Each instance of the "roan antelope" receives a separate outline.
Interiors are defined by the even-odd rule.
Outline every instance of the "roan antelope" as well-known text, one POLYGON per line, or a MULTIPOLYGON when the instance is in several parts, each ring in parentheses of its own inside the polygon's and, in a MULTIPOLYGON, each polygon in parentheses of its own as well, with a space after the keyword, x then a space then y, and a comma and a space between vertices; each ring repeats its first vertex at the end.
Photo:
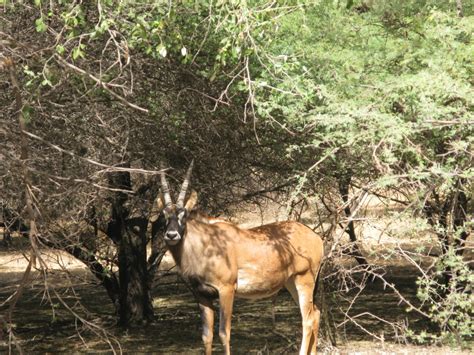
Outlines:
POLYGON ((230 354, 230 342, 231 320, 234 297, 249 299, 258 299, 272 296, 285 287, 299 306, 302 318, 302 339, 300 354, 315 354, 319 324, 320 312, 313 302, 313 294, 323 255, 323 244, 321 238, 308 227, 293 221, 272 223, 251 229, 242 229, 229 222, 220 222, 210 223, 192 217, 191 211, 197 199, 192 196, 184 206, 184 201, 189 183, 193 163, 191 163, 180 191, 176 204, 173 204, 165 174, 161 173, 162 194, 158 201, 166 220, 164 239, 183 277, 189 281, 200 307, 202 319, 202 337, 207 355, 212 353, 214 318, 213 300, 219 298, 220 310, 219 335, 224 346, 226 354, 230 354))

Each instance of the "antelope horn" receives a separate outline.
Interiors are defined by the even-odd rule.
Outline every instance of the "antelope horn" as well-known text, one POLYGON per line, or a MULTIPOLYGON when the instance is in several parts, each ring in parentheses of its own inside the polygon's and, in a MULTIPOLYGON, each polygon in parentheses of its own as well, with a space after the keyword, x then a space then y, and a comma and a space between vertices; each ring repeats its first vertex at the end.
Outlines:
POLYGON ((164 170, 165 168, 163 163, 161 161, 160 165, 161 171, 160 177, 161 175, 161 183, 163 192, 163 196, 166 208, 172 205, 172 201, 170 193, 169 186, 167 182, 164 170))
POLYGON ((184 205, 184 201, 186 194, 187 190, 190 180, 192 169, 193 169, 194 159, 193 159, 188 169, 184 180, 182 185, 180 193, 178 197, 177 204, 177 206, 182 208, 184 205))

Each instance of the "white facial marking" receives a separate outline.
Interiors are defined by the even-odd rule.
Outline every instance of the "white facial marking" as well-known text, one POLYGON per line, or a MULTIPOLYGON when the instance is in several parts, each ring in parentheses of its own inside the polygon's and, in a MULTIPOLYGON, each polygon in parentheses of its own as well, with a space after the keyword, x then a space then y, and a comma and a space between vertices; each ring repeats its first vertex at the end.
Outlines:
POLYGON ((181 239, 181 234, 176 231, 168 231, 164 236, 164 238, 168 245, 176 245, 181 239))
POLYGON ((183 222, 182 219, 184 218, 185 212, 186 211, 183 211, 179 213, 178 216, 178 222, 180 226, 181 226, 183 222))

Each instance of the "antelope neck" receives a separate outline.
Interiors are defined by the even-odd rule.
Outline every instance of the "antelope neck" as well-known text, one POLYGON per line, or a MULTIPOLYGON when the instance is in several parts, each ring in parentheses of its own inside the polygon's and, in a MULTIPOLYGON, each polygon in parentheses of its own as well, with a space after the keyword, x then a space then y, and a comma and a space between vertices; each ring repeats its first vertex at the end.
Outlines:
POLYGON ((183 234, 181 241, 176 245, 168 247, 177 266, 183 271, 189 268, 188 264, 192 264, 195 258, 199 256, 203 249, 202 242, 199 238, 193 238, 193 233, 196 233, 194 223, 202 223, 197 221, 193 220, 186 223, 186 227, 183 234))

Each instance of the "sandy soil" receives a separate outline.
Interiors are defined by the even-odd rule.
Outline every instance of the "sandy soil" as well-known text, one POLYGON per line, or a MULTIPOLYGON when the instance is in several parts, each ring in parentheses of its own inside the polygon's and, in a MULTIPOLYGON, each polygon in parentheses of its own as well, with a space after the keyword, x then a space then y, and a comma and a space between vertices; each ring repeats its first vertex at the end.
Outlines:
MULTIPOLYGON (((160 267, 160 277, 153 290, 155 313, 155 322, 142 328, 123 331, 115 327, 115 317, 112 306, 105 292, 82 263, 65 253, 49 250, 42 255, 47 267, 49 293, 44 292, 45 283, 41 272, 33 271, 30 283, 16 306, 14 314, 14 331, 26 353, 110 352, 111 348, 129 353, 184 354, 202 354, 199 312, 191 293, 175 273, 169 273, 174 264, 170 255, 166 255, 160 267), (77 322, 65 305, 71 308, 84 322, 77 322)), ((237 300, 233 317, 232 348, 234 354, 291 354, 297 352, 301 332, 299 310, 286 292, 282 291, 278 296, 275 308, 276 322, 273 328, 271 301, 245 302, 237 300)), ((377 258, 378 251, 395 244, 412 249, 422 245, 432 245, 432 237, 416 219, 401 219, 397 225, 393 225, 393 218, 383 217, 390 208, 390 213, 397 213, 397 206, 381 206, 379 201, 370 199, 367 210, 360 214, 357 232, 363 249, 372 262, 388 267, 388 279, 395 284, 402 294, 410 300, 416 302, 416 272, 400 259, 387 259, 377 258)), ((474 351, 431 346, 419 346, 406 344, 403 338, 396 335, 391 327, 370 317, 361 317, 361 324, 380 338, 383 334, 384 341, 376 341, 355 325, 347 324, 338 328, 338 345, 334 348, 323 342, 318 352, 332 354, 470 354, 474 351)), ((352 315, 369 312, 393 323, 408 323, 411 328, 419 331, 427 327, 426 322, 405 311, 405 306, 399 304, 399 298, 381 285, 373 284, 365 288, 351 309, 352 315)), ((27 258, 20 251, 8 250, 0 246, 0 318, 6 314, 8 304, 1 305, 16 289, 28 264, 27 258)), ((274 205, 261 208, 247 206, 232 221, 246 228, 273 221, 286 219, 286 211, 284 207, 274 205)), ((339 325, 345 318, 341 311, 350 302, 333 298, 332 293, 327 291, 327 307, 334 322, 339 325)), ((468 258, 474 258, 474 235, 468 242, 468 258)), ((306 224, 311 225, 314 211, 307 211, 302 218, 306 224)), ((0 332, 0 353, 7 351, 8 347, 0 332)), ((216 333, 214 341, 214 350, 220 354, 222 350, 216 333)), ((353 289, 346 294, 348 301, 354 293, 353 289)), ((340 229, 336 234, 346 238, 340 229)), ((350 264, 352 260, 341 260, 350 264)))
MULTIPOLYGON (((117 351, 119 341, 124 352, 133 352, 165 354, 201 354, 201 349, 199 312, 191 293, 175 274, 169 274, 158 281, 154 291, 155 322, 143 328, 124 332, 114 327, 115 319, 112 306, 105 293, 81 263, 63 253, 50 251, 44 254, 44 259, 47 263, 51 302, 45 300, 43 279, 38 271, 32 273, 32 282, 26 289, 15 310, 15 333, 27 353, 60 352, 110 352, 109 346, 102 333, 95 333, 79 322, 60 304, 59 297, 84 319, 107 330, 107 337, 117 351)), ((232 348, 234 354, 291 354, 297 351, 301 332, 298 308, 283 290, 278 296, 275 309, 276 327, 272 326, 272 305, 270 299, 254 302, 237 301, 233 319, 232 348)), ((383 331, 386 341, 382 342, 373 340, 352 324, 339 329, 339 342, 336 348, 321 343, 320 351, 325 353, 346 354, 470 354, 468 350, 457 350, 446 347, 431 347, 407 345, 396 339, 390 327, 367 318, 362 324, 379 336, 383 331)), ((398 298, 375 284, 366 289, 354 307, 355 314, 368 310, 393 322, 399 322, 409 316, 397 304, 398 298)), ((14 291, 28 262, 21 253, 9 252, 0 252, 0 300, 5 299, 14 291)), ((414 278, 408 278, 399 270, 393 280, 408 297, 414 298, 414 278)), ((336 323, 342 321, 342 314, 338 311, 341 305, 331 304, 331 313, 336 323)), ((172 266, 172 261, 168 256, 162 267, 163 272, 172 266)), ((412 327, 424 328, 418 319, 410 319, 412 327)), ((222 351, 216 334, 214 348, 218 354, 222 351)), ((7 350, 7 343, 0 341, 0 353, 7 350)), ((6 307, 0 307, 1 315, 6 307)))

